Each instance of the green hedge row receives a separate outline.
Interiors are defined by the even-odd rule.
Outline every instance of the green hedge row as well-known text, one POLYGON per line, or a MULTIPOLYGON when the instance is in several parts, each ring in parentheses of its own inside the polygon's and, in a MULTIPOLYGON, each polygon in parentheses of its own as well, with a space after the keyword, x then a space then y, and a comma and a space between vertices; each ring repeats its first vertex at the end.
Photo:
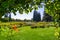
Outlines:
POLYGON ((52 22, 8 22, 4 23, 0 23, 0 26, 9 26, 17 24, 15 25, 22 27, 22 26, 26 26, 37 27, 41 27, 45 28, 46 27, 51 27, 49 26, 53 27, 52 26, 54 27, 54 23, 52 22))

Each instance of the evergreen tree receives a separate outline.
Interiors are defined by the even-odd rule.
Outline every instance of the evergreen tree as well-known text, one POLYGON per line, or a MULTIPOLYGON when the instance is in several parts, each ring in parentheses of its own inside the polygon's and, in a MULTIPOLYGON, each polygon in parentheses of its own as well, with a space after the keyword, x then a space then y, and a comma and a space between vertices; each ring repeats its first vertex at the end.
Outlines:
POLYGON ((40 21, 41 21, 40 13, 39 13, 35 10, 34 9, 33 21, 39 22, 40 21))
POLYGON ((48 22, 49 22, 53 21, 53 17, 48 14, 44 12, 44 14, 43 21, 48 22))

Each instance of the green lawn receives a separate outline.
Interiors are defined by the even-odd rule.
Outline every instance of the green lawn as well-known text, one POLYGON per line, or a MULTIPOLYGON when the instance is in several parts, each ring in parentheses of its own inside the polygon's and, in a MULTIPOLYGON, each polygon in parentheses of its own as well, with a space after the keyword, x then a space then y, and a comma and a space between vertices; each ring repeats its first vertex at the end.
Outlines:
POLYGON ((7 31, 5 30, 6 31, 1 31, 2 33, 0 35, 0 40, 59 40, 55 37, 54 32, 55 34, 55 28, 54 27, 46 28, 37 28, 31 29, 30 26, 26 26, 28 27, 23 27, 19 28, 19 32, 12 31, 12 35, 10 29, 7 29, 7 31))

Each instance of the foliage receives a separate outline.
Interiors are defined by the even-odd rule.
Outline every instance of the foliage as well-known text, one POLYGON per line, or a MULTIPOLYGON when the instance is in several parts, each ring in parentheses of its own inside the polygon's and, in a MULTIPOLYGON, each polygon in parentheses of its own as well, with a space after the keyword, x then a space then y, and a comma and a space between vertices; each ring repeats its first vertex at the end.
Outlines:
POLYGON ((32 6, 34 2, 31 0, 0 0, 0 15, 1 13, 0 17, 1 16, 6 13, 8 12, 12 12, 15 13, 18 9, 20 13, 23 13, 23 10, 26 12, 29 12, 29 9, 31 12, 32 9, 31 4, 32 6), (27 11, 25 11, 25 10, 26 10, 27 11))
POLYGON ((45 28, 54 27, 54 23, 52 22, 36 22, 32 24, 31 27, 36 28, 45 28))
POLYGON ((33 17, 33 21, 39 22, 40 20, 41 22, 41 17, 40 13, 39 13, 36 11, 34 11, 33 17))
POLYGON ((39 28, 40 27, 51 27, 51 26, 55 27, 59 27, 58 23, 57 22, 54 26, 54 22, 2 22, 1 24, 0 22, 0 26, 9 26, 10 25, 11 26, 16 24, 18 27, 22 27, 27 26, 35 27, 35 26, 39 28))
POLYGON ((49 14, 49 12, 51 16, 52 15, 54 19, 54 21, 57 21, 55 22, 59 21, 59 17, 60 11, 59 12, 60 8, 60 4, 59 0, 55 0, 52 2, 53 1, 48 1, 48 3, 46 3, 46 8, 45 8, 47 13, 49 14))
MULTIPOLYGON (((59 3, 60 5, 60 0, 53 0, 55 1, 49 0, 0 0, 0 17, 4 14, 8 12, 13 12, 15 15, 15 13, 18 9, 20 13, 24 13, 22 12, 25 11, 27 13, 33 9, 35 8, 36 9, 38 5, 40 5, 41 2, 45 2, 46 6, 46 12, 51 13, 51 15, 55 15, 53 14, 59 15, 60 11, 59 13, 60 7, 59 3)), ((56 18, 56 17, 55 16, 55 18, 56 18)))
POLYGON ((7 40, 13 39, 10 37, 13 37, 16 33, 16 31, 12 29, 8 28, 10 27, 5 26, 1 26, 0 29, 0 39, 2 40, 6 40, 7 37, 7 40), (1 38, 2 37, 4 38, 1 38))

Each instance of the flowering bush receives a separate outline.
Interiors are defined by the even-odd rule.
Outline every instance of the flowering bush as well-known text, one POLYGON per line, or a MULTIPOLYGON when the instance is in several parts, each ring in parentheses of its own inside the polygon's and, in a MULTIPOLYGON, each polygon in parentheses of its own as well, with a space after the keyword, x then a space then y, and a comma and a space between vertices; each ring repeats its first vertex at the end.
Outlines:
MULTIPOLYGON (((16 35, 17 30, 11 29, 9 27, 5 26, 1 26, 0 29, 0 37, 5 37, 2 39, 5 40, 4 38, 7 38, 7 40, 13 39, 10 37, 14 37, 12 36, 16 35)), ((0 38, 0 39, 1 39, 2 38, 0 38)))

